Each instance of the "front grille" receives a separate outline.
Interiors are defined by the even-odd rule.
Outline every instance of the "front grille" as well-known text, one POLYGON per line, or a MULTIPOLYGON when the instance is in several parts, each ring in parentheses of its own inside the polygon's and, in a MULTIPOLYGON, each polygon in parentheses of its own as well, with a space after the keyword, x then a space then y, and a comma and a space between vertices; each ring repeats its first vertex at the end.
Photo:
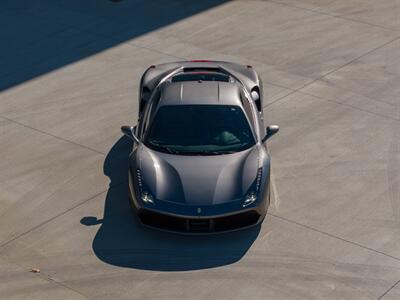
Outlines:
POLYGON ((204 232, 208 232, 212 231, 212 223, 213 223, 211 219, 186 219, 186 225, 187 223, 186 231, 191 232, 197 232, 201 233, 204 232))
POLYGON ((260 215, 254 211, 250 211, 248 212, 242 213, 216 219, 214 231, 224 231, 233 230, 238 228, 245 227, 253 225, 257 223, 260 217, 260 215))
POLYGON ((146 210, 144 210, 139 213, 139 217, 142 223, 149 226, 171 231, 191 233, 207 233, 229 231, 253 225, 259 221, 260 215, 254 211, 250 211, 224 217, 205 219, 183 218, 166 215, 146 210))

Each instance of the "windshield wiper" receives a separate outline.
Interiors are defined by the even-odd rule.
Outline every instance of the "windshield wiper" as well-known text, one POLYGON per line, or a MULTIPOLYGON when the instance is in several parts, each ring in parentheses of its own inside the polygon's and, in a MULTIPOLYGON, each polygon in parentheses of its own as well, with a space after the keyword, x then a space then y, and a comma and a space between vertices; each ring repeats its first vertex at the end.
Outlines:
POLYGON ((202 150, 204 151, 200 151, 191 153, 191 154, 200 155, 218 155, 231 154, 237 152, 235 151, 221 151, 213 150, 215 151, 207 150, 202 150))
POLYGON ((152 142, 148 142, 149 144, 157 149, 171 154, 192 155, 220 155, 236 153, 238 151, 236 150, 209 150, 189 151, 191 150, 185 151, 179 150, 175 148, 171 147, 167 145, 164 145, 152 142))
POLYGON ((220 154, 232 154, 237 152, 239 152, 234 150, 231 150, 227 151, 222 151, 218 153, 220 154))
POLYGON ((164 149, 168 152, 172 154, 180 154, 181 152, 175 149, 169 147, 163 146, 160 147, 163 149, 164 149))
POLYGON ((166 146, 158 144, 151 142, 149 142, 149 144, 156 148, 160 149, 158 150, 163 150, 171 154, 180 154, 181 152, 173 148, 166 146))

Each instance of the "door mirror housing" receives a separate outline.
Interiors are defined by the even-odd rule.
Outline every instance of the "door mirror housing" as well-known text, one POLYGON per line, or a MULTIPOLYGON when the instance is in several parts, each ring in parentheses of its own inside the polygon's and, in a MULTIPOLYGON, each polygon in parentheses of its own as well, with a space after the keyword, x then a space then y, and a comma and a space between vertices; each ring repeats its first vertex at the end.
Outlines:
POLYGON ((266 134, 262 141, 263 142, 264 142, 275 134, 279 131, 279 126, 277 125, 271 125, 266 128, 266 134))
POLYGON ((138 143, 140 142, 137 136, 135 135, 136 127, 128 126, 124 125, 126 126, 121 126, 121 131, 124 135, 128 137, 134 141, 138 143))

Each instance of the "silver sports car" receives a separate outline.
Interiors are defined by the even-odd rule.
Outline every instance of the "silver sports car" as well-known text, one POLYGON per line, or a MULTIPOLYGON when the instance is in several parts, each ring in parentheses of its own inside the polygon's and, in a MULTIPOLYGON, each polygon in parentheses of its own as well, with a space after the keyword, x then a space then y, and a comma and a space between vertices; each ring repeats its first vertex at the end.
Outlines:
POLYGON ((270 158, 265 141, 278 131, 279 127, 275 125, 264 127, 262 107, 263 107, 262 84, 258 75, 251 66, 245 66, 228 62, 195 60, 156 65, 148 68, 143 75, 140 83, 139 102, 139 114, 137 126, 122 126, 121 131, 135 142, 129 160, 129 188, 130 198, 134 208, 143 224, 160 229, 184 233, 212 233, 236 230, 258 224, 264 219, 270 202, 270 158))

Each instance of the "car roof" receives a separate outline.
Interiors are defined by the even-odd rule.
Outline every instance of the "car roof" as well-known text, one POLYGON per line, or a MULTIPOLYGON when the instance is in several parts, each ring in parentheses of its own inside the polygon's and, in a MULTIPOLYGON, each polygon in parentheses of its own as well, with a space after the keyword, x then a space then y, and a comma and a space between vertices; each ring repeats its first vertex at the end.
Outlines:
POLYGON ((228 82, 206 81, 187 81, 183 82, 170 82, 166 83, 161 90, 161 98, 158 106, 175 105, 188 105, 203 104, 226 105, 235 105, 242 106, 240 94, 242 88, 236 83, 228 82))

